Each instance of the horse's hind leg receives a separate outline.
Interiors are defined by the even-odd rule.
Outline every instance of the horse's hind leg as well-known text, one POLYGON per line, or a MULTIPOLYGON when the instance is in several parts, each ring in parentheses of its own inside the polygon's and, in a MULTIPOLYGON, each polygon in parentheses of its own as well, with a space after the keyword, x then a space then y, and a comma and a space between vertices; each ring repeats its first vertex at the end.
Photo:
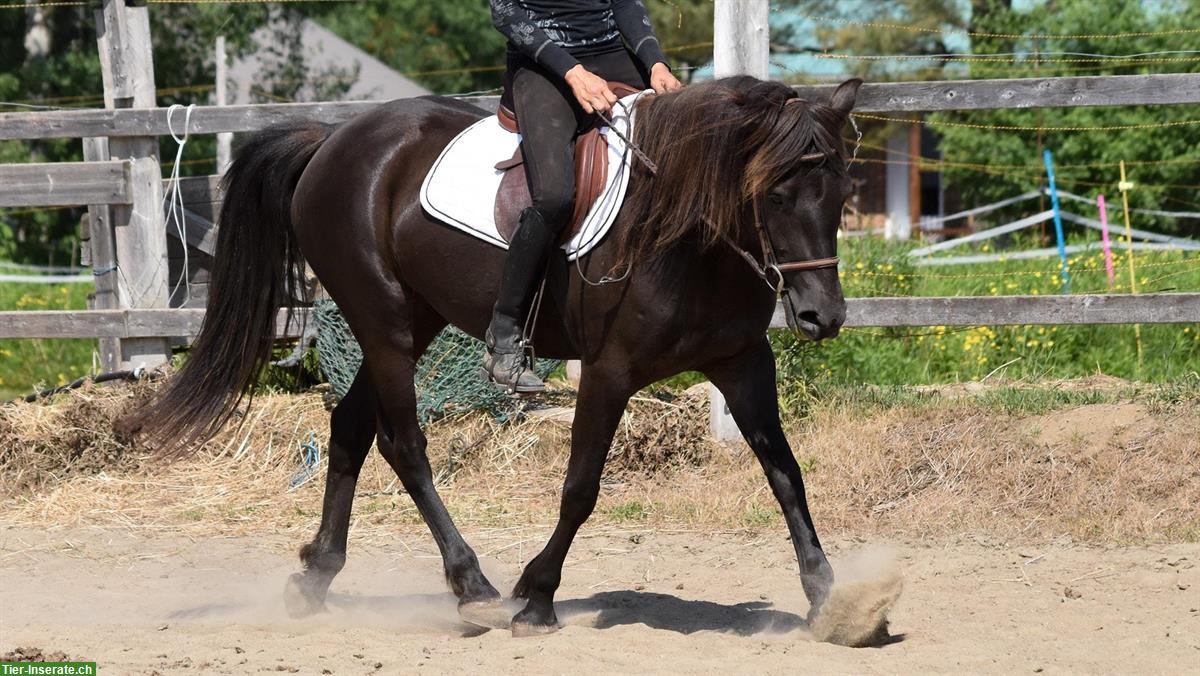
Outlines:
POLYGON ((442 556, 447 583, 458 598, 460 613, 466 621, 482 626, 507 627, 509 618, 503 611, 501 595, 482 573, 476 554, 461 536, 436 490, 426 452, 427 440, 418 423, 414 382, 416 359, 432 339, 445 325, 444 319, 427 317, 432 312, 421 306, 393 316, 379 311, 374 314, 379 325, 374 326, 352 323, 359 335, 369 339, 363 347, 378 398, 377 439, 379 450, 393 469, 429 527, 442 556))
POLYGON ((819 542, 808 507, 800 468, 783 431, 779 416, 774 356, 766 337, 741 355, 703 370, 721 391, 740 430, 761 464, 787 523, 800 568, 802 586, 810 603, 809 619, 813 618, 824 603, 833 581, 833 572, 819 542))
POLYGON ((329 586, 345 563, 350 512, 358 476, 375 436, 376 416, 375 394, 365 367, 361 368, 346 395, 337 405, 331 414, 330 439, 327 455, 327 473, 321 523, 316 537, 299 552, 305 570, 289 577, 284 598, 288 613, 295 618, 324 610, 324 603, 329 586))

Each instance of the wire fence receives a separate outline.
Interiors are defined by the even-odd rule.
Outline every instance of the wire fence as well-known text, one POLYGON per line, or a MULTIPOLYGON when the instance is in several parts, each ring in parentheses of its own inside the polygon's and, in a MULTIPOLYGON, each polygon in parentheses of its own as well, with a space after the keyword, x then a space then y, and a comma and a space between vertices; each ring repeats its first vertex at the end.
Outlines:
POLYGON ((865 21, 809 14, 801 14, 801 18, 820 24, 833 25, 848 25, 857 27, 942 35, 962 35, 970 37, 1015 40, 1023 39, 1048 41, 1065 40, 1117 40, 1134 38, 1158 37, 1200 34, 1200 28, 1184 28, 1155 31, 1145 31, 1101 33, 1067 34, 1037 33, 1005 33, 982 31, 974 31, 963 28, 942 26, 935 27, 877 21, 865 21))

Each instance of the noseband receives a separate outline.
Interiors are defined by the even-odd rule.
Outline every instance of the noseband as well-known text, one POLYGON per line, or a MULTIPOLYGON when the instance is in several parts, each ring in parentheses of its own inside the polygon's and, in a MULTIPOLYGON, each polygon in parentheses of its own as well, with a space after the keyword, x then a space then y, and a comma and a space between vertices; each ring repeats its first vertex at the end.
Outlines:
MULTIPOLYGON (((741 247, 725 233, 721 234, 722 239, 747 262, 757 275, 778 295, 783 293, 787 286, 784 276, 785 273, 838 267, 839 261, 838 256, 781 263, 778 261, 768 228, 760 217, 759 200, 753 202, 753 218, 762 253, 762 262, 757 261, 754 256, 741 247)), ((801 157, 805 161, 825 157, 822 152, 801 157)))

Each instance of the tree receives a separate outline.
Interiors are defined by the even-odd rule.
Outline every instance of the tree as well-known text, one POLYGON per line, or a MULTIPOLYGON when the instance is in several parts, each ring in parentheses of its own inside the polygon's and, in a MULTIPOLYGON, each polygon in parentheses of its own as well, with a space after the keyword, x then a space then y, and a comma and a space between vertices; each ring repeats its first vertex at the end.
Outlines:
POLYGON ((454 93, 490 89, 498 86, 504 61, 504 38, 493 27, 486 3, 479 0, 442 0, 436 3, 425 0, 382 0, 372 3, 356 3, 332 7, 321 18, 322 24, 390 66, 435 92, 454 93))
MULTIPOLYGON (((225 35, 231 59, 258 49, 251 36, 259 26, 270 25, 282 36, 278 66, 262 75, 269 98, 290 97, 316 75, 308 73, 302 56, 288 37, 298 35, 297 27, 305 14, 294 5, 282 6, 202 3, 198 4, 155 4, 150 12, 156 82, 160 105, 208 102, 215 78, 212 49, 217 35, 225 35)), ((0 112, 27 111, 43 108, 73 108, 104 107, 93 8, 51 7, 28 12, 0 11, 0 103, 0 112)), ((64 264, 76 259, 77 229, 83 209, 0 210, 0 258, 43 264, 64 264)), ((28 142, 0 141, 0 163, 81 161, 83 148, 77 138, 28 142)), ((213 157, 213 137, 196 137, 188 142, 190 158, 213 157)), ((212 164, 183 166, 183 173, 211 173, 212 164)), ((162 140, 164 161, 172 159, 175 145, 169 137, 162 140)), ((338 89, 335 85, 322 91, 326 98, 334 98, 338 89)))
MULTIPOLYGON (((495 89, 500 86, 505 60, 505 39, 493 26, 487 4, 481 0, 382 0, 376 3, 347 5, 330 8, 321 18, 321 23, 382 61, 435 92, 452 93, 495 89)), ((659 38, 671 61, 686 76, 692 67, 711 61, 713 10, 711 0, 647 0, 647 7, 659 38)))
MULTIPOLYGON (((959 54, 987 61, 940 59, 847 60, 848 71, 872 81, 908 79, 969 79, 1200 72, 1200 63, 1194 56, 1116 60, 1085 56, 1138 54, 1194 48, 1196 34, 1163 32, 1200 26, 1200 3, 1195 0, 1106 0, 1100 12, 1094 0, 1054 0, 1033 4, 999 0, 904 0, 852 3, 833 0, 790 0, 799 12, 838 19, 844 22, 815 22, 820 50, 853 55, 959 54), (1119 33, 1158 33, 1118 38, 1090 37, 1047 39, 1008 36, 1055 35, 1105 36, 1119 33), (868 26, 864 24, 894 24, 900 27, 868 26)), ((939 136, 942 159, 951 163, 940 168, 948 185, 957 189, 967 204, 984 204, 1036 188, 1044 182, 1040 149, 1050 148, 1060 169, 1058 183, 1066 190, 1089 196, 1102 192, 1115 197, 1119 178, 1116 162, 1126 160, 1137 187, 1129 196, 1134 207, 1194 211, 1200 208, 1200 124, 1157 128, 1145 126, 1200 118, 1191 106, 1125 106, 937 113, 925 118, 939 136), (1138 127, 1126 130, 1038 132, 1037 127, 1125 126, 1138 127), (1033 128, 1025 132, 956 126, 963 123, 983 127, 1003 125, 1033 128)), ((1160 219, 1153 226, 1168 232, 1197 232, 1195 221, 1160 219)))
POLYGON ((711 0, 647 0, 647 9, 667 58, 682 81, 690 81, 693 70, 711 62, 713 53, 713 34, 714 6, 711 0))
MULTIPOLYGON (((1102 191, 1113 201, 1118 193, 1119 161, 1125 160, 1136 187, 1130 194, 1131 205, 1155 209, 1196 211, 1200 185, 1200 124, 1155 128, 1151 125, 1198 119, 1195 106, 1125 106, 943 113, 929 116, 940 136, 944 159, 953 162, 981 162, 995 168, 981 181, 979 171, 950 167, 943 170, 946 178, 973 204, 994 201, 1038 186, 1044 174, 1039 148, 1051 148, 1058 170, 1058 184, 1066 190, 1091 197, 1102 191), (1097 127, 1130 126, 1135 128, 1091 131, 999 131, 936 124, 945 122, 1030 127, 1097 127)), ((1094 0, 1061 0, 1024 10, 997 5, 972 25, 977 32, 1026 35, 1034 33, 1090 36, 1126 33, 1160 33, 1111 39, 1084 37, 1062 40, 973 38, 972 53, 978 55, 1014 52, 1037 54, 1008 63, 969 63, 967 77, 1031 77, 1200 72, 1200 64, 1189 60, 1157 62, 1156 58, 1112 60, 1057 54, 1041 57, 1042 52, 1118 55, 1184 50, 1194 47, 1195 35, 1162 33, 1200 25, 1200 3, 1188 1, 1151 3, 1138 0, 1109 0, 1105 12, 1097 12, 1094 0)), ((1195 221, 1160 218, 1152 227, 1168 232, 1197 233, 1195 221)))

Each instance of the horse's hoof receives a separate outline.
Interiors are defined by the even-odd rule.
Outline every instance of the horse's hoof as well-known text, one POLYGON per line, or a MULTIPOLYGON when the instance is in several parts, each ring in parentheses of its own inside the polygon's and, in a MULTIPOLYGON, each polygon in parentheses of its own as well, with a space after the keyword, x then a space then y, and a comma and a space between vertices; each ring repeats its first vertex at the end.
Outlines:
POLYGON ((888 629, 888 614, 899 598, 904 583, 898 572, 892 571, 879 578, 840 584, 833 587, 824 604, 814 613, 810 611, 809 628, 815 638, 820 641, 851 647, 863 647, 881 645, 887 641, 890 635, 888 629))
POLYGON ((288 577, 283 596, 285 608, 290 618, 297 619, 307 617, 314 614, 327 612, 323 600, 315 598, 311 591, 307 589, 303 573, 295 573, 288 577))
POLYGON ((520 638, 546 635, 554 633, 558 631, 560 627, 556 624, 544 625, 513 621, 511 625, 513 638, 520 638))
POLYGON ((508 629, 511 625, 512 611, 506 608, 502 600, 498 598, 493 600, 462 603, 458 607, 459 616, 465 622, 478 626, 493 629, 508 629))

